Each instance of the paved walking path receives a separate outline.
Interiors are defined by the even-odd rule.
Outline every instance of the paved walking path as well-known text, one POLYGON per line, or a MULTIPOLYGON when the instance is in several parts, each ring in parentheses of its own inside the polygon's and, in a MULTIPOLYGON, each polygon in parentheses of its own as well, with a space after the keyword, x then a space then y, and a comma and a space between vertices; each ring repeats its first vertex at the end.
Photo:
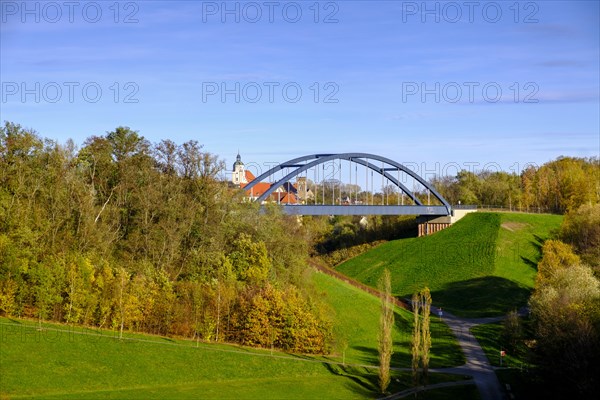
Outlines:
MULTIPOLYGON (((499 381, 486 355, 477 340, 472 334, 470 329, 476 325, 500 321, 504 317, 499 317, 472 319, 463 319, 444 312, 443 319, 450 328, 456 337, 467 361, 465 365, 454 368, 440 369, 440 372, 452 372, 462 373, 472 376, 481 395, 482 400, 500 400, 504 399, 503 392, 499 381)), ((438 309, 432 306, 431 310, 433 315, 438 315, 438 309)))
MULTIPOLYGON (((467 361, 463 366, 446 368, 429 369, 430 372, 459 374, 473 376, 473 381, 465 381, 461 384, 466 384, 474 382, 480 393, 482 400, 504 400, 504 395, 499 381, 486 355, 476 339, 469 330, 476 325, 501 321, 505 317, 495 317, 471 319, 465 319, 452 315, 444 310, 442 319, 444 320, 456 337, 467 361)), ((389 399, 398 399, 414 393, 414 390, 397 393, 389 397, 389 399)), ((427 390, 440 387, 455 386, 453 385, 430 385, 425 388, 427 390)), ((435 316, 439 315, 439 309, 433 306, 431 308, 431 315, 435 316)))

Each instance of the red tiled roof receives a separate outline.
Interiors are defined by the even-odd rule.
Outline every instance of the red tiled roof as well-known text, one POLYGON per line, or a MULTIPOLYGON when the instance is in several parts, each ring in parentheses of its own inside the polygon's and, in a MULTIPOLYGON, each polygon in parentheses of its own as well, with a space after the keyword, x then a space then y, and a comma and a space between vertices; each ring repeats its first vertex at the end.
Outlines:
MULTIPOLYGON (((257 197, 261 195, 267 191, 271 186, 272 185, 266 182, 259 182, 253 187, 251 189, 246 191, 247 195, 254 197, 257 197)), ((241 187, 243 188, 248 184, 242 184, 241 187)))
POLYGON ((284 193, 281 192, 277 193, 272 193, 270 197, 271 201, 276 202, 283 204, 296 204, 298 203, 297 199, 295 195, 290 193, 284 193))
MULTIPOLYGON (((298 199, 296 194, 297 190, 296 186, 288 182, 280 187, 279 191, 272 193, 269 197, 269 201, 276 202, 283 204, 298 204, 298 199)), ((253 198, 259 197, 271 188, 272 184, 267 182, 259 182, 250 189, 246 191, 246 195, 253 198)), ((239 186, 244 189, 249 183, 255 179, 255 176, 249 171, 245 170, 244 172, 247 183, 243 183, 239 186)))
MULTIPOLYGON (((275 202, 283 204, 298 204, 297 196, 293 193, 281 192, 273 192, 269 197, 269 201, 275 202)), ((271 184, 264 182, 260 182, 253 187, 249 190, 246 190, 246 194, 251 197, 255 198, 260 196, 268 190, 271 186, 271 184)), ((243 189, 248 184, 241 184, 243 189)))

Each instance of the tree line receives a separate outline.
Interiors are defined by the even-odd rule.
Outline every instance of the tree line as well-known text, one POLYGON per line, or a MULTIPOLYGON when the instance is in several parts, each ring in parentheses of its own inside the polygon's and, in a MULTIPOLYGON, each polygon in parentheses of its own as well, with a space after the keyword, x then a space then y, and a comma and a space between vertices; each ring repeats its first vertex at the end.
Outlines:
POLYGON ((470 204, 484 206, 491 206, 530 212, 541 212, 564 213, 570 210, 574 210, 585 204, 595 204, 600 202, 600 164, 598 158, 559 157, 555 160, 544 164, 540 167, 530 166, 519 174, 513 173, 484 171, 474 172, 463 170, 455 176, 436 177, 432 183, 444 198, 452 204, 470 204))
POLYGON ((43 138, 33 131, 7 121, 0 129, 0 313, 5 316, 26 317, 126 331, 131 330, 164 335, 176 335, 209 341, 223 341, 303 352, 328 352, 332 329, 327 309, 312 292, 307 277, 306 257, 308 253, 307 233, 294 218, 281 215, 275 207, 261 214, 255 206, 240 201, 241 192, 220 179, 225 164, 195 141, 178 144, 170 140, 151 143, 130 128, 120 127, 103 135, 89 137, 78 150, 72 141, 63 144, 43 138))

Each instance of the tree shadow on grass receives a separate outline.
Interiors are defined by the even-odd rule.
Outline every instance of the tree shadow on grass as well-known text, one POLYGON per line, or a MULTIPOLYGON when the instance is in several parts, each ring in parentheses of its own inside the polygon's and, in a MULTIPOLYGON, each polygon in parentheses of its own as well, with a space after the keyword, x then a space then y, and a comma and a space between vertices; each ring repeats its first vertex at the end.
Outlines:
POLYGON ((360 395, 365 398, 373 398, 377 388, 373 381, 377 375, 377 371, 375 370, 368 372, 363 368, 358 369, 354 367, 330 364, 325 363, 324 365, 328 371, 334 375, 346 377, 349 381, 345 384, 351 391, 360 395))
POLYGON ((496 316, 501 316, 512 310, 526 305, 531 291, 510 280, 501 277, 487 276, 447 284, 443 289, 432 293, 432 298, 435 305, 443 307, 452 313, 459 316, 469 318, 496 316))
POLYGON ((537 267, 538 265, 537 261, 531 259, 524 256, 522 256, 520 257, 523 262, 530 267, 531 267, 537 271, 537 267))
POLYGON ((352 346, 353 349, 360 352, 362 354, 357 358, 361 363, 371 365, 378 365, 378 354, 377 349, 365 346, 352 346))
POLYGON ((547 240, 538 235, 533 235, 535 240, 528 241, 533 248, 533 253, 528 255, 530 257, 521 256, 521 259, 530 266, 531 266, 537 270, 537 262, 541 259, 542 253, 542 249, 544 242, 547 240))
POLYGON ((549 239, 536 234, 533 234, 533 236, 535 240, 531 242, 541 254, 541 249, 545 241, 549 239))
MULTIPOLYGON (((379 365, 378 352, 377 348, 373 348, 364 346, 353 346, 352 348, 362 353, 358 360, 362 363, 375 366, 379 365)), ((396 347, 392 355, 391 364, 392 367, 406 367, 410 365, 410 359, 409 355, 405 352, 397 351, 396 347)), ((405 344, 402 339, 400 346, 408 348, 409 342, 405 344)), ((399 342, 396 338, 394 341, 395 348, 399 343, 399 342)))

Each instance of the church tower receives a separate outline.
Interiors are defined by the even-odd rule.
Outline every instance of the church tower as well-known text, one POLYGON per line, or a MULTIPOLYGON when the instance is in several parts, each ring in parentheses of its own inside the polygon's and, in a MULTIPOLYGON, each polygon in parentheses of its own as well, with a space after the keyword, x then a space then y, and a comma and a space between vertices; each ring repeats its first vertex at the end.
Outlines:
POLYGON ((238 186, 248 183, 246 179, 245 168, 244 164, 241 160, 241 155, 240 157, 239 151, 236 158, 236 160, 233 165, 232 180, 233 184, 238 186))
POLYGON ((298 177, 296 182, 296 186, 297 194, 300 199, 301 200, 306 201, 307 199, 308 188, 307 187, 307 178, 305 177, 298 177))

